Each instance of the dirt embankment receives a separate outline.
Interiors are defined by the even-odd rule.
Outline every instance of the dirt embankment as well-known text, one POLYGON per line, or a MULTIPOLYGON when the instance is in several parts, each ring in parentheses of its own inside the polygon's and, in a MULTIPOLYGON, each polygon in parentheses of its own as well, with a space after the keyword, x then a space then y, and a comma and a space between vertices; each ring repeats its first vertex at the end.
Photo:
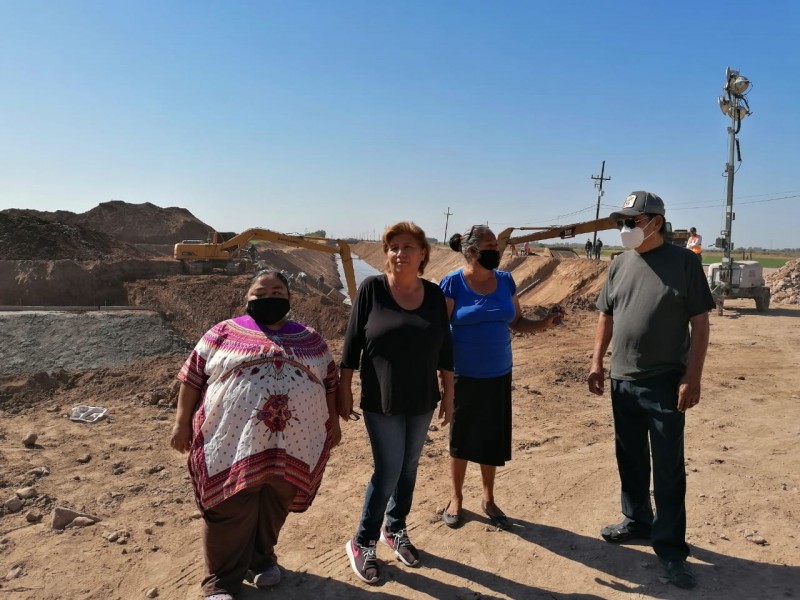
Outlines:
POLYGON ((0 260, 51 260, 66 259, 82 261, 99 260, 116 260, 142 257, 142 253, 134 246, 104 233, 81 225, 61 222, 53 222, 33 216, 15 215, 0 213, 0 260))
POLYGON ((124 284, 129 281, 177 274, 180 270, 180 264, 175 261, 131 259, 109 262, 64 260, 46 261, 23 260, 17 261, 0 261, 0 305, 17 306, 85 306, 128 305, 128 299, 124 284))
MULTIPOLYGON (((500 269, 511 272, 517 285, 518 295, 521 305, 533 309, 559 304, 572 308, 586 308, 594 311, 594 303, 604 283, 609 263, 604 261, 573 259, 565 260, 539 256, 512 256, 506 252, 501 261, 500 269)), ((431 249, 431 259, 423 277, 439 282, 445 275, 463 266, 464 262, 462 255, 444 246, 436 246, 431 249)), ((361 242, 353 246, 353 250, 359 257, 378 269, 383 269, 385 258, 381 244, 373 242, 361 242)))
MULTIPOLYGON (((226 319, 243 314, 245 307, 245 294, 252 276, 207 275, 203 276, 181 276, 137 281, 125 285, 131 305, 155 307, 162 312, 170 325, 188 341, 193 344, 213 325, 226 319)), ((327 337, 339 337, 344 333, 349 315, 349 308, 326 297, 310 285, 306 288, 296 287, 291 291, 292 318, 309 325, 327 337)))
POLYGON ((134 204, 117 200, 102 203, 85 213, 74 213, 67 211, 46 212, 29 209, 9 209, 2 212, 8 215, 20 215, 34 218, 61 225, 66 224, 94 230, 121 241, 139 244, 167 244, 172 245, 184 239, 196 239, 205 240, 209 231, 213 228, 199 220, 186 209, 175 207, 164 208, 148 203, 134 204))

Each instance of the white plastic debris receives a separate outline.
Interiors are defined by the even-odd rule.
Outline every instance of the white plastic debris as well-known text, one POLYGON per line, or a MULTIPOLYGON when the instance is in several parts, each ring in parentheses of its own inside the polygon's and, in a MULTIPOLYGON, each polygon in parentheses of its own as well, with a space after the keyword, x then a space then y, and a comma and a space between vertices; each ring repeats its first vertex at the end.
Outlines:
POLYGON ((69 416, 70 420, 78 422, 89 423, 94 423, 105 417, 108 409, 102 407, 88 406, 81 405, 72 408, 69 416))

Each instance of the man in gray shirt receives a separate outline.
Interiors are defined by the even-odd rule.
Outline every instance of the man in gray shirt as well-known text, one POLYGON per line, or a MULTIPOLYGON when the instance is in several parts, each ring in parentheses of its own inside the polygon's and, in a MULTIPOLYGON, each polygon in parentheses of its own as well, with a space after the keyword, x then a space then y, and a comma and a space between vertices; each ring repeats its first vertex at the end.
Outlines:
POLYGON ((665 211, 662 199, 651 192, 637 191, 628 196, 622 208, 610 216, 617 219, 622 245, 629 249, 612 262, 606 282, 597 302, 599 312, 592 364, 588 379, 589 391, 599 395, 604 393, 604 357, 610 342, 612 347, 610 380, 617 462, 620 478, 623 522, 603 528, 601 535, 607 542, 620 543, 637 539, 650 539, 655 552, 664 564, 669 581, 682 589, 694 587, 695 579, 686 561, 690 551, 685 539, 686 530, 684 448, 685 412, 699 403, 702 371, 709 339, 709 312, 715 305, 701 266, 691 251, 664 242, 665 211), (655 516, 651 505, 649 490, 651 449, 652 453, 655 516))

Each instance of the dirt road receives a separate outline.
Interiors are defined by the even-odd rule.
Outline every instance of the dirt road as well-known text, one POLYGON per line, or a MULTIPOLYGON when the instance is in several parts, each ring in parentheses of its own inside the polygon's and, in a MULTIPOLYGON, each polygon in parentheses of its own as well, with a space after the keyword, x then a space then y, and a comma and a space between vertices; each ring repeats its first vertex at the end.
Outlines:
MULTIPOLYGON (((446 429, 432 430, 423 455, 409 534, 424 552, 422 568, 404 568, 382 547, 378 556, 386 560, 386 583, 374 589, 355 581, 342 548, 355 529, 371 463, 363 422, 347 423, 343 445, 335 451, 317 501, 306 514, 290 516, 278 549, 285 580, 272 594, 246 588, 242 600, 273 596, 292 599, 321 598, 783 598, 800 596, 800 372, 800 307, 777 307, 766 315, 756 314, 750 303, 732 304, 725 317, 712 316, 712 337, 701 404, 689 413, 687 435, 689 536, 699 588, 685 593, 662 582, 659 564, 647 546, 613 547, 598 538, 599 527, 617 520, 619 506, 609 401, 589 394, 584 385, 595 315, 578 311, 557 331, 514 339, 515 424, 513 461, 498 473, 498 504, 516 521, 512 532, 494 531, 479 511, 479 473, 472 467, 467 476, 466 525, 458 530, 447 529, 435 518, 448 496, 446 429)), ((157 587, 160 598, 195 599, 202 570, 200 531, 183 457, 169 450, 167 442, 173 411, 163 400, 181 358, 146 359, 128 366, 91 372, 75 378, 44 404, 20 393, 26 404, 4 414, 0 427, 0 502, 25 485, 35 486, 38 497, 16 514, 7 510, 0 520, 0 570, 2 599, 144 599, 146 591, 157 587), (56 532, 49 527, 49 509, 61 504, 101 516, 103 521, 87 528, 56 532), (110 418, 93 425, 74 424, 62 416, 72 404, 89 403, 110 407, 110 418), (36 448, 26 449, 19 441, 28 430, 40 433, 36 448), (29 523, 24 516, 30 510, 45 516, 41 522, 29 523), (106 541, 113 532, 127 543, 106 541), (35 475, 37 467, 46 467, 48 475, 35 475)))

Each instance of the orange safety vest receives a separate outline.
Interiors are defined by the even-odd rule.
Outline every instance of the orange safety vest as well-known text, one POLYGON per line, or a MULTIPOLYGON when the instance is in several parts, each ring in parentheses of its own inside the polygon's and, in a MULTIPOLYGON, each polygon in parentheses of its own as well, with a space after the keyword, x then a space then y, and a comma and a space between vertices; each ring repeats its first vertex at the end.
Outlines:
MULTIPOLYGON (((702 249, 701 244, 697 244, 689 247, 690 250, 696 254, 700 254, 702 253, 702 249)), ((688 243, 699 240, 698 236, 690 236, 688 239, 688 243)))

